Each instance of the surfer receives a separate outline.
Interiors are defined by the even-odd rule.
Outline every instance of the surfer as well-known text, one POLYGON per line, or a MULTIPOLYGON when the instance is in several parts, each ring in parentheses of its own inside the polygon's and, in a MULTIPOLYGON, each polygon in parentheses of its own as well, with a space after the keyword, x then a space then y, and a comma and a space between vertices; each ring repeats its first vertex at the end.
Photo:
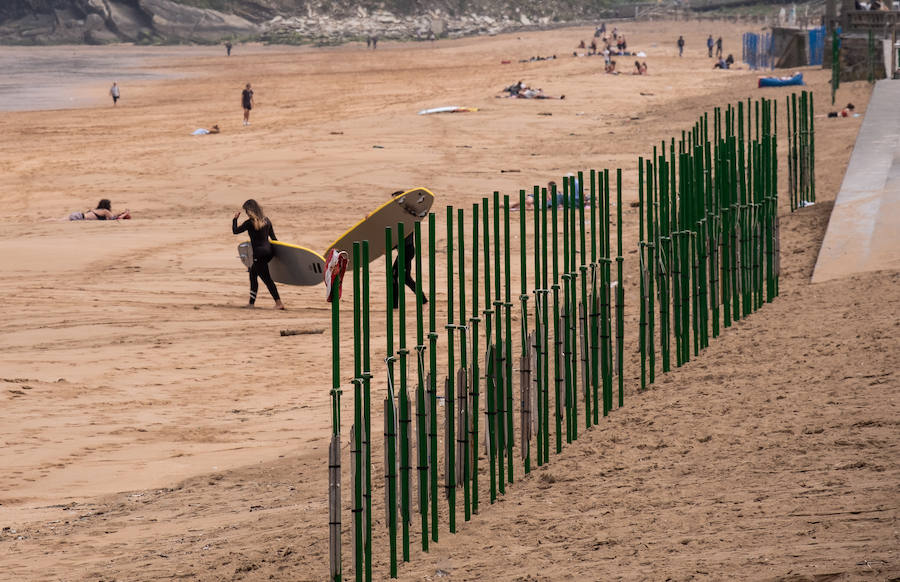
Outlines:
POLYGON ((250 237, 253 254, 253 265, 249 268, 250 286, 250 296, 247 308, 253 308, 256 300, 258 288, 258 279, 261 278, 267 287, 275 302, 275 308, 283 311, 284 307, 274 282, 270 274, 268 264, 273 257, 273 250, 270 240, 278 240, 275 235, 271 221, 264 214, 258 203, 253 199, 249 199, 243 204, 242 209, 250 217, 239 226, 237 222, 241 213, 240 209, 234 213, 232 228, 233 234, 248 232, 250 237))
MULTIPOLYGON (((405 283, 415 294, 416 288, 416 282, 412 276, 412 264, 416 254, 416 249, 413 231, 405 237, 404 244, 405 276, 405 283)), ((392 266, 393 296, 393 305, 394 309, 398 309, 399 303, 398 299, 399 293, 399 253, 392 266)), ((396 191, 391 194, 392 198, 403 194, 403 191, 396 191)), ((427 305, 428 299, 423 291, 422 303, 427 305)))

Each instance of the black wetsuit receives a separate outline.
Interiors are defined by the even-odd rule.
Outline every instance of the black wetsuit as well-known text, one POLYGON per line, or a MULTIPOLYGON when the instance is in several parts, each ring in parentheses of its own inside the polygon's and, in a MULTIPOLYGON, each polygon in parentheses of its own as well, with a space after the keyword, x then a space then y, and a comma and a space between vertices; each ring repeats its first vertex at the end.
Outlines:
MULTIPOLYGON (((412 276, 412 263, 416 253, 416 249, 414 240, 414 236, 411 232, 405 239, 404 259, 405 261, 405 283, 415 294, 416 288, 416 282, 412 276)), ((398 297, 399 287, 399 273, 398 269, 399 259, 399 253, 398 257, 394 260, 392 268, 393 290, 393 298, 394 308, 397 308, 399 303, 398 297)), ((428 302, 427 296, 423 293, 423 304, 428 302)))
POLYGON ((254 304, 257 296, 258 286, 258 278, 262 279, 275 301, 280 299, 277 289, 269 271, 268 264, 273 256, 273 249, 269 239, 277 241, 271 222, 266 218, 266 226, 260 230, 255 229, 251 220, 247 220, 238 227, 237 218, 234 218, 232 228, 234 235, 247 231, 250 237, 253 254, 253 264, 249 270, 250 283, 251 287, 249 304, 254 304))

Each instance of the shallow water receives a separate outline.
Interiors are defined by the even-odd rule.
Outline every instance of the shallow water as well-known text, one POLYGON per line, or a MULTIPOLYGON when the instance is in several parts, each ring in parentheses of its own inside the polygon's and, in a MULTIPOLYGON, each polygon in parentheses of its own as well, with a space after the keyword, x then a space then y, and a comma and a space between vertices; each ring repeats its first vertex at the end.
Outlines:
POLYGON ((32 47, 0 47, 0 111, 48 110, 95 106, 110 100, 108 93, 113 80, 125 85, 122 90, 122 100, 127 99, 127 81, 162 79, 177 76, 163 69, 163 60, 182 57, 207 56, 220 53, 213 47, 138 47, 123 45, 98 47, 84 46, 32 47))

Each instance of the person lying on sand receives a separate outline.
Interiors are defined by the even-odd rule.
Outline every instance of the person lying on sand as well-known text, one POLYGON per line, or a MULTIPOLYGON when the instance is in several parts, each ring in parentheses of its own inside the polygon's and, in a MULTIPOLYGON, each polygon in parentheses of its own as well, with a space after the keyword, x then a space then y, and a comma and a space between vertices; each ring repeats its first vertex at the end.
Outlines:
MULTIPOLYGON (((534 88, 528 87, 522 80, 502 90, 509 94, 504 96, 510 98, 535 99, 565 99, 565 94, 559 97, 549 96, 544 94, 541 88, 534 88)), ((497 95, 497 98, 505 97, 497 95)))
MULTIPOLYGON (((552 208, 553 204, 551 193, 556 186, 556 181, 550 181, 546 189, 547 195, 546 208, 552 208)), ((575 185, 576 193, 570 194, 569 209, 573 206, 580 207, 581 201, 580 197, 577 193, 578 183, 576 178, 575 185)), ((525 211, 533 210, 535 205, 534 195, 530 193, 525 196, 525 211)), ((556 197, 556 205, 560 207, 564 205, 564 192, 557 190, 556 197)), ((520 209, 520 205, 516 203, 510 206, 511 211, 516 211, 520 209)), ((585 200, 585 207, 590 207, 590 200, 585 200)))
POLYGON ((220 133, 220 127, 216 124, 209 128, 199 128, 192 132, 192 135, 199 135, 216 134, 220 133))
POLYGON ((109 199, 101 199, 95 209, 87 210, 83 212, 74 212, 69 215, 68 220, 112 220, 131 219, 130 211, 127 209, 115 215, 111 210, 111 203, 109 199))
POLYGON ((833 118, 844 117, 842 118, 851 117, 854 113, 855 107, 852 103, 848 103, 846 107, 839 112, 829 112, 827 115, 828 118, 833 118))
POLYGON ((525 85, 523 80, 519 80, 519 81, 503 89, 502 91, 509 93, 509 97, 516 95, 521 91, 528 87, 525 85))
POLYGON ((546 95, 543 92, 541 88, 534 89, 528 88, 523 91, 519 93, 518 98, 531 99, 565 99, 565 94, 558 97, 546 95))

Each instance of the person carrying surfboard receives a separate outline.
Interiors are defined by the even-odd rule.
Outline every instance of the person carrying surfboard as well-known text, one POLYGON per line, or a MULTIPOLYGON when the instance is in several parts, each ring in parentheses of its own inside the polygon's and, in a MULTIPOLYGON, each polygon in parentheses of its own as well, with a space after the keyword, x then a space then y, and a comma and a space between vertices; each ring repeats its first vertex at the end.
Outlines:
POLYGON ((253 199, 249 199, 242 206, 242 210, 248 215, 248 219, 238 226, 238 218, 241 214, 241 210, 236 211, 233 217, 232 231, 235 235, 245 232, 249 233, 253 254, 253 265, 249 268, 250 288, 250 296, 247 308, 253 308, 257 297, 258 285, 258 279, 261 278, 267 287, 275 302, 275 309, 285 310, 269 270, 268 264, 273 257, 273 249, 270 240, 277 240, 271 221, 266 217, 258 203, 253 199))
MULTIPOLYGON (((415 294, 416 288, 416 282, 412 275, 412 265, 416 252, 416 247, 414 239, 414 232, 410 232, 405 238, 404 243, 405 277, 405 283, 415 294)), ((393 308, 397 309, 399 305, 398 299, 399 293, 399 253, 393 262, 392 269, 393 293, 393 308)), ((396 191, 391 194, 391 198, 401 195, 404 191, 396 191)), ((427 304, 429 299, 423 291, 422 303, 427 304)))

